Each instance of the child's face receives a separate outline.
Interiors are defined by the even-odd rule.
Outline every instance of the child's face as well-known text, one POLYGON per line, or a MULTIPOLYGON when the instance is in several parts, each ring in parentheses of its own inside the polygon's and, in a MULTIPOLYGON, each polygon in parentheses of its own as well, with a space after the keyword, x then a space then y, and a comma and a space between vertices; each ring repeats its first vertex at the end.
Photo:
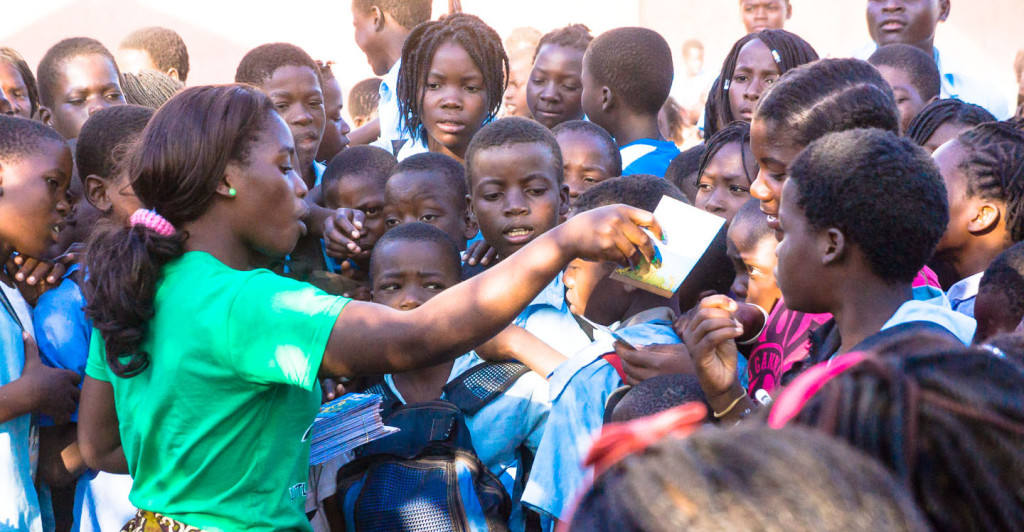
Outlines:
MULTIPOLYGON (((743 143, 733 142, 722 146, 711 160, 698 182, 695 206, 722 217, 730 223, 737 212, 750 198, 750 176, 758 170, 744 165, 743 154, 743 143)), ((747 163, 754 163, 752 155, 747 154, 747 163)))
POLYGON ((817 300, 822 281, 819 249, 821 236, 819 231, 811 227, 804 212, 797 204, 798 189, 790 179, 786 181, 779 211, 779 222, 783 236, 776 248, 777 261, 775 275, 778 286, 786 300, 787 308, 797 311, 812 313, 828 312, 817 300))
POLYGON ((746 303, 755 304, 770 312, 781 296, 775 277, 776 258, 775 253, 777 242, 773 237, 762 238, 754 243, 752 248, 742 246, 749 239, 742 233, 749 232, 750 228, 743 225, 734 224, 728 229, 727 254, 732 261, 737 274, 731 288, 732 292, 746 303))
POLYGON ((82 125, 96 111, 116 105, 122 105, 126 103, 122 93, 117 72, 110 60, 100 55, 91 54, 73 57, 63 63, 54 88, 54 106, 49 111, 48 123, 59 133, 67 139, 77 138, 82 125))
POLYGON ((436 242, 423 242, 396 242, 388 245, 375 256, 371 275, 373 280, 372 298, 373 302, 404 311, 413 310, 451 286, 458 284, 461 273, 456 269, 457 262, 446 256, 445 249, 436 242))
POLYGON ((68 186, 66 195, 68 202, 69 211, 60 230, 57 241, 50 255, 56 256, 66 251, 72 244, 85 242, 91 230, 102 213, 85 200, 85 193, 82 181, 77 175, 77 171, 74 170, 68 186))
POLYGON ((570 204, 575 203, 579 196, 596 184, 615 176, 611 175, 611 170, 613 162, 604 143, 590 135, 582 134, 575 132, 565 132, 556 137, 562 152, 565 185, 568 187, 569 200, 570 204))
POLYGON ((368 259, 371 251, 376 242, 385 231, 384 204, 384 185, 380 179, 356 174, 347 174, 336 180, 325 192, 325 205, 331 209, 345 208, 359 210, 364 213, 363 230, 358 242, 362 252, 356 259, 368 259))
POLYGON ((575 258, 568 266, 563 274, 563 279, 566 289, 566 300, 572 313, 583 317, 602 325, 609 325, 621 319, 628 309, 631 290, 623 283, 613 280, 609 277, 616 266, 612 263, 587 261, 575 258))
POLYGON ((790 139, 790 132, 783 127, 774 126, 763 120, 754 119, 751 125, 751 149, 759 166, 758 174, 750 189, 751 196, 761 201, 761 209, 768 217, 770 226, 774 229, 778 229, 778 218, 783 186, 788 176, 787 169, 805 147, 790 139))
POLYGON ((472 137, 483 125, 489 105, 489 100, 482 73, 466 50, 457 44, 449 42, 439 46, 433 58, 422 94, 422 106, 421 121, 432 143, 431 151, 449 152, 460 160, 464 158, 466 150, 472 137))
POLYGON ((759 99, 762 93, 770 87, 780 76, 780 72, 769 48, 759 39, 753 39, 743 46, 737 56, 736 66, 729 87, 729 102, 732 115, 735 120, 751 121, 759 99))
POLYGON ((344 119, 342 114, 343 106, 343 100, 340 86, 334 77, 323 82, 323 92, 326 122, 322 140, 320 144, 316 159, 322 161, 328 161, 350 144, 347 135, 351 130, 348 123, 344 119))
POLYGON ((469 206, 486 242, 498 252, 499 257, 507 257, 543 233, 555 227, 568 210, 568 186, 558 184, 556 161, 548 146, 537 143, 524 143, 484 149, 475 154, 469 206))
POLYGON ((56 241, 59 227, 70 210, 66 192, 72 172, 72 159, 70 150, 61 142, 47 141, 34 153, 16 160, 0 161, 0 186, 4 192, 0 199, 0 240, 22 254, 41 259, 48 259, 47 252, 56 241))
POLYGON ((503 100, 506 116, 530 117, 530 113, 527 98, 526 88, 528 83, 533 65, 531 58, 526 54, 521 54, 517 57, 510 60, 510 72, 508 84, 503 96, 503 100))
POLYGON ((953 254, 967 246, 972 236, 969 226, 977 216, 979 208, 979 198, 969 197, 967 187, 968 177, 961 166, 967 154, 958 141, 954 140, 945 144, 933 153, 933 158, 941 173, 946 190, 950 214, 949 223, 933 255, 940 258, 953 254))
POLYGON ((899 126, 901 135, 905 134, 910 124, 917 115, 931 100, 925 100, 916 88, 908 72, 885 65, 881 65, 876 68, 893 89, 896 103, 900 115, 899 126))
POLYGON ((583 51, 568 47, 553 45, 544 45, 539 51, 531 73, 527 89, 527 99, 530 111, 535 120, 550 129, 566 121, 582 119, 584 115, 581 104, 582 86, 582 67, 583 51))
POLYGON ((261 88, 269 96, 277 113, 282 117, 289 128, 293 137, 294 145, 300 166, 300 174, 310 168, 318 151, 324 132, 326 120, 323 92, 316 74, 313 69, 303 66, 288 65, 281 67, 274 71, 261 88))
POLYGON ((923 147, 928 153, 932 154, 942 145, 956 138, 962 133, 972 128, 971 126, 954 122, 947 122, 939 126, 932 135, 925 143, 923 147))
POLYGON ((429 171, 410 171, 396 173, 388 179, 385 191, 385 230, 389 230, 402 224, 420 222, 434 226, 446 233, 458 246, 460 251, 465 251, 467 240, 475 236, 477 229, 476 224, 471 221, 465 199, 448 186, 439 186, 437 179, 429 171))
POLYGON ((985 287, 979 291, 975 300, 974 314, 977 322, 977 327, 973 343, 981 343, 998 334, 1013 333, 1021 320, 1021 316, 1015 316, 1010 310, 1011 306, 1006 294, 992 287, 985 287))
POLYGON ((931 46, 937 24, 948 16, 949 0, 867 0, 867 22, 870 35, 879 46, 898 43, 916 46, 923 49, 931 46))
POLYGON ((786 21, 790 16, 789 4, 788 0, 741 0, 740 5, 743 22, 748 34, 766 29, 783 29, 786 21))
POLYGON ((368 62, 376 76, 383 76, 388 73, 392 65, 388 63, 387 57, 379 40, 374 17, 372 12, 365 12, 357 7, 354 1, 351 6, 355 43, 366 56, 368 62))
POLYGON ((31 103, 28 96, 28 89, 18 69, 12 64, 5 61, 0 61, 0 113, 6 114, 11 113, 22 118, 31 119, 32 115, 31 103))

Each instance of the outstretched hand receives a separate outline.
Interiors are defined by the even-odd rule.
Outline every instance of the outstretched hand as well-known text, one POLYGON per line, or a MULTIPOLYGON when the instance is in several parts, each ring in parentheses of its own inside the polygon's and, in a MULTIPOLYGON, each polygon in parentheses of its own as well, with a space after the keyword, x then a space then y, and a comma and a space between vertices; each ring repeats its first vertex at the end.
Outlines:
POLYGON ((362 234, 365 217, 363 212, 351 209, 339 209, 325 220, 323 235, 327 254, 332 257, 341 259, 358 258, 369 254, 368 250, 362 250, 358 244, 358 240, 362 234))
POLYGON ((575 216, 555 229, 563 249, 571 250, 573 256, 587 260, 612 262, 625 266, 638 265, 642 256, 649 261, 655 256, 654 242, 642 228, 647 229, 658 238, 662 238, 662 231, 652 213, 623 205, 611 205, 582 213, 575 216))

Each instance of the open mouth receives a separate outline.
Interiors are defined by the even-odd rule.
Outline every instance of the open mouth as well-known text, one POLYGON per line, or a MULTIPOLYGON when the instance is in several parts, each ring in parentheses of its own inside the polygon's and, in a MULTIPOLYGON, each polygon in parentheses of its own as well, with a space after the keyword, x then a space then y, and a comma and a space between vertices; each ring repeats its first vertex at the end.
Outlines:
POLYGON ((533 234, 533 230, 529 228, 512 228, 502 232, 507 241, 514 244, 524 244, 529 241, 533 234))

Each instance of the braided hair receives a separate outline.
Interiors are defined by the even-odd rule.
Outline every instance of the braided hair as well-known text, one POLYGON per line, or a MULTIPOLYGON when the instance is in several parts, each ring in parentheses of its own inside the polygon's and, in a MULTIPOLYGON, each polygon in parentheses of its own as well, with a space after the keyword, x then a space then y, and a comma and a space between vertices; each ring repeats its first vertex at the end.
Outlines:
POLYGON ((709 138, 722 128, 739 119, 733 116, 729 100, 729 88, 736 68, 739 53, 747 43, 756 39, 765 44, 771 51, 780 75, 798 66, 818 60, 819 56, 809 43, 797 35, 784 30, 767 29, 756 33, 748 34, 736 42, 724 61, 720 75, 713 85, 705 107, 705 138, 709 138))
POLYGON ((960 135, 956 140, 967 153, 961 165, 967 176, 967 193, 971 196, 1002 201, 1006 207, 1006 226, 1012 241, 1017 242, 1024 240, 1024 132, 1019 125, 1009 122, 994 122, 980 125, 960 135))
POLYGON ((962 125, 968 128, 988 122, 998 121, 991 113, 982 107, 977 105, 950 98, 937 100, 924 107, 909 125, 905 135, 919 145, 924 146, 940 127, 948 123, 962 125))
POLYGON ((426 144, 428 134, 422 124, 423 95, 430 68, 434 55, 443 44, 454 43, 463 48, 470 56, 482 74, 487 98, 487 113, 484 124, 496 117, 501 105, 509 74, 509 62, 498 33, 475 15, 456 13, 437 21, 429 21, 419 25, 409 34, 403 46, 401 67, 399 72, 396 91, 398 100, 399 115, 404 128, 426 144))
POLYGON ((732 143, 739 143, 741 147, 741 160, 745 175, 749 184, 753 182, 757 174, 757 166, 750 149, 750 124, 742 121, 735 121, 719 131, 705 142, 706 148, 701 157, 694 186, 699 186, 699 180, 718 152, 725 146, 732 143))
POLYGON ((921 354, 900 353, 870 357, 823 385, 796 416, 795 421, 844 440, 882 461, 909 488, 935 530, 1018 530, 1024 521, 1024 461, 1019 458, 1024 437, 1024 401, 1019 400, 1024 386, 1024 368, 993 354, 959 349, 921 354))

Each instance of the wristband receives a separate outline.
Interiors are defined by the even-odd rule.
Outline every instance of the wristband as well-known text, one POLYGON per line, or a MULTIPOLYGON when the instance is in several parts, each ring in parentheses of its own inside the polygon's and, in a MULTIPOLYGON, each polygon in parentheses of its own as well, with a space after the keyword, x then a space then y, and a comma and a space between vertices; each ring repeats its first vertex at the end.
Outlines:
POLYGON ((725 416, 735 408, 736 406, 747 394, 744 392, 731 403, 724 411, 720 412, 714 412, 713 414, 716 419, 720 419, 725 416))

